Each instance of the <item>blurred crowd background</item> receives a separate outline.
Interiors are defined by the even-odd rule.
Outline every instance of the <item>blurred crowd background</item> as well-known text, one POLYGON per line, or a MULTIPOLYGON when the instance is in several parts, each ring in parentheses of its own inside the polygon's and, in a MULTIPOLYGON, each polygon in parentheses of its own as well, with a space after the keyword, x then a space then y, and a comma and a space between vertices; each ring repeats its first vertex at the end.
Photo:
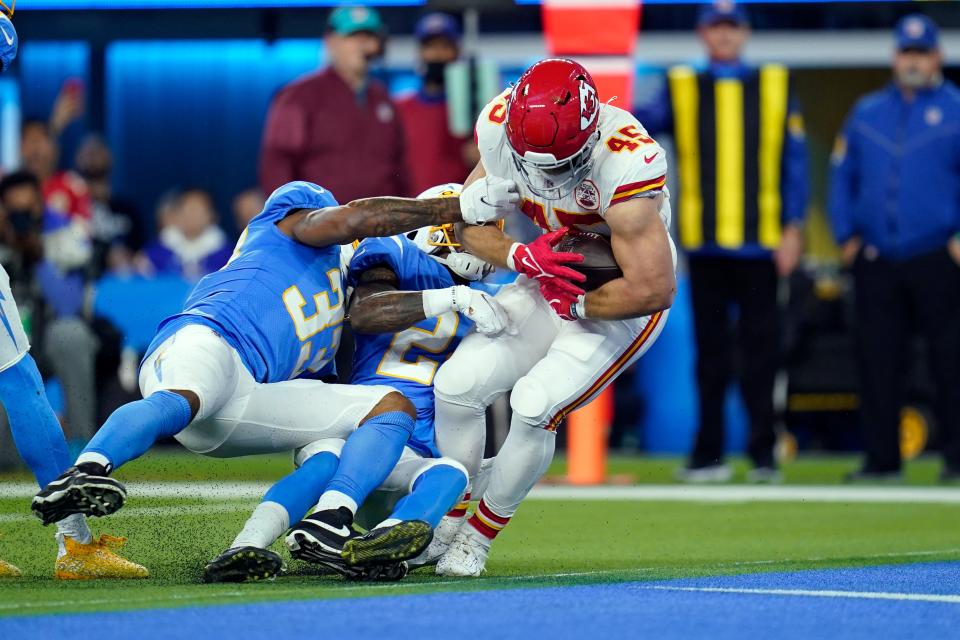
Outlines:
MULTIPOLYGON (((194 281, 226 264, 239 235, 273 189, 287 180, 306 179, 327 186, 341 202, 364 196, 415 195, 433 184, 462 181, 478 159, 471 124, 481 105, 548 52, 552 18, 540 3, 489 0, 413 3, 421 6, 340 7, 298 2, 164 2, 152 6, 191 6, 180 10, 134 8, 151 2, 85 2, 83 11, 70 9, 71 2, 22 1, 15 18, 21 41, 19 61, 0 80, 0 261, 8 273, 51 398, 73 446, 80 447, 109 413, 136 393, 136 366, 160 319, 178 310, 194 281)), ((901 458, 956 446, 960 321, 955 308, 927 308, 922 299, 960 296, 960 250, 950 254, 951 233, 960 232, 960 102, 949 78, 960 78, 960 7, 950 2, 696 4, 600 2, 632 8, 629 52, 594 64, 628 65, 629 91, 612 103, 633 111, 672 154, 670 181, 675 219, 690 185, 676 184, 683 152, 670 70, 682 65, 748 85, 746 70, 777 62, 789 69, 790 136, 803 141, 783 157, 799 174, 783 177, 786 247, 737 248, 713 254, 692 248, 682 258, 679 295, 664 334, 637 366, 617 382, 609 445, 622 451, 690 456, 686 479, 724 479, 724 455, 747 450, 759 469, 804 451, 860 451, 872 447, 861 471, 896 480, 901 458), (900 91, 904 83, 891 84, 895 54, 943 58, 942 83, 938 63, 892 116, 890 163, 859 177, 845 153, 865 116, 857 101, 870 92, 900 91), (951 201, 935 244, 913 247, 888 246, 857 225, 856 197, 833 192, 854 182, 860 190, 884 194, 891 210, 875 211, 878 220, 930 218, 928 200, 951 201), (744 283, 746 290, 706 302, 697 295, 697 265, 715 275, 742 258, 766 263, 770 278, 759 285, 742 272, 723 279, 744 283), (905 189, 901 164, 919 163, 922 174, 905 189), (904 266, 930 254, 946 256, 935 268, 904 266), (864 384, 891 407, 864 407, 864 384), (858 281, 885 292, 865 301, 856 295, 858 281), (925 148, 923 121, 946 143, 925 148), (713 313, 713 335, 704 335, 704 313, 713 313), (876 341, 862 345, 866 326, 875 326, 876 341), (756 295, 770 301, 761 310, 746 303, 756 295), (890 285, 909 269, 918 277, 890 285), (913 117, 909 107, 920 99, 925 106, 913 117), (943 284, 927 290, 918 281, 943 284)), ((0 466, 16 463, 6 429, 0 429, 0 466)), ((719 290, 700 275, 700 290, 719 290)), ((677 228, 678 247, 690 245, 677 228)))

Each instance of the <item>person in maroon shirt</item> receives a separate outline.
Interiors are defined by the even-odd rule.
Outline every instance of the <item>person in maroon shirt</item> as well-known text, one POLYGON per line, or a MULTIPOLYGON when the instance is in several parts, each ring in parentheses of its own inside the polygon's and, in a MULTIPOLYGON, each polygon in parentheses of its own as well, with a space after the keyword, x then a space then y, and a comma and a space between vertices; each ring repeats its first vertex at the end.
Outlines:
POLYGON ((406 152, 405 167, 412 194, 420 193, 437 184, 463 182, 479 160, 479 153, 472 137, 456 137, 449 131, 444 79, 446 66, 458 59, 460 34, 457 24, 451 16, 441 13, 429 13, 419 20, 414 31, 419 43, 421 89, 416 93, 397 102, 397 106, 403 126, 406 152))
POLYGON ((375 10, 364 7, 341 7, 332 11, 327 21, 324 43, 331 62, 326 69, 298 80, 281 89, 272 102, 266 121, 259 164, 261 186, 265 194, 292 180, 307 180, 323 185, 342 203, 363 197, 387 195, 408 195, 403 169, 403 136, 394 105, 385 86, 369 77, 369 65, 383 53, 385 33, 381 19, 375 10))

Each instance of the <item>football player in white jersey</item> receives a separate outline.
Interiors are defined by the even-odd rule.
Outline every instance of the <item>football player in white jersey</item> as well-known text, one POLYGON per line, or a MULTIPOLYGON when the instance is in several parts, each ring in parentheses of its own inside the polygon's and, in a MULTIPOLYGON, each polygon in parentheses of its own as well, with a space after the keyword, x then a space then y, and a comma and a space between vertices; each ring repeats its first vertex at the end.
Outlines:
POLYGON ((668 232, 670 224, 665 152, 627 111, 599 103, 596 87, 589 73, 580 64, 568 59, 546 59, 528 68, 514 87, 497 97, 480 113, 476 130, 482 160, 467 181, 498 178, 516 181, 520 197, 519 211, 545 232, 538 240, 522 246, 494 226, 465 226, 459 233, 468 252, 501 268, 509 268, 522 274, 515 284, 505 287, 496 297, 509 316, 515 334, 496 337, 469 335, 436 375, 436 439, 441 452, 465 465, 473 478, 479 470, 485 445, 484 409, 496 398, 510 390, 513 414, 510 431, 492 466, 488 485, 471 520, 449 516, 436 531, 433 551, 450 544, 436 567, 439 575, 476 577, 483 571, 491 543, 547 468, 554 454, 556 429, 567 414, 589 402, 648 349, 660 334, 675 292, 676 251, 668 232), (581 258, 551 250, 569 227, 608 236, 622 276, 586 293, 576 285, 583 278, 567 266, 581 258))

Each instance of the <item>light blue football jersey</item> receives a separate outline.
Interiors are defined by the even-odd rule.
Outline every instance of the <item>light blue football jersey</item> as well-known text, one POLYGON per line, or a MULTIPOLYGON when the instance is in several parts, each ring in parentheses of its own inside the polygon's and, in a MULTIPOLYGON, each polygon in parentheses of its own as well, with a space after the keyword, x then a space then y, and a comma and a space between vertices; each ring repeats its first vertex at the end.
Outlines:
MULTIPOLYGON (((448 312, 440 316, 423 320, 410 328, 394 334, 357 334, 351 383, 367 385, 389 385, 401 392, 415 405, 418 415, 416 427, 408 445, 423 455, 439 457, 434 440, 434 400, 433 379, 438 368, 454 351, 474 323, 456 312, 448 312)), ((416 291, 445 288, 457 284, 448 269, 430 257, 403 235, 386 238, 369 238, 360 243, 350 263, 347 278, 349 284, 355 288, 362 273, 377 266, 389 267, 398 277, 398 289, 402 291, 416 291)), ((474 283, 474 287, 489 290, 485 285, 474 283)))
POLYGON ((275 226, 293 209, 316 209, 338 205, 330 192, 317 185, 306 182, 292 182, 278 188, 266 201, 263 211, 252 220, 242 234, 227 265, 200 280, 186 302, 184 311, 163 321, 145 356, 149 356, 161 343, 186 324, 207 325, 219 334, 237 351, 248 370, 259 383, 274 383, 300 377, 322 376, 333 372, 333 359, 338 348, 344 314, 344 297, 341 279, 339 244, 323 248, 310 247, 285 235, 275 226))

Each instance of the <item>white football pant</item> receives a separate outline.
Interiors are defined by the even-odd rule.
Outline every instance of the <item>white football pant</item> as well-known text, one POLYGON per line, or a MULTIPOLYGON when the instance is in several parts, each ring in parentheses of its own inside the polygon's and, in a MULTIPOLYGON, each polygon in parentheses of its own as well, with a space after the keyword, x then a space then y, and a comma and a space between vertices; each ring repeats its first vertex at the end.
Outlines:
POLYGON ((668 311, 641 318, 618 321, 565 321, 559 318, 540 294, 536 282, 521 276, 515 284, 504 287, 495 298, 507 312, 517 335, 502 334, 492 339, 474 332, 466 337, 435 377, 437 443, 441 453, 462 463, 474 479, 481 466, 485 440, 485 408, 500 395, 512 390, 510 402, 513 413, 510 431, 493 464, 488 487, 482 497, 487 506, 502 517, 510 517, 546 470, 554 453, 556 428, 567 414, 592 400, 623 371, 643 355, 656 340, 666 321, 668 311))
POLYGON ((20 361, 30 348, 29 342, 24 330, 18 310, 11 291, 9 277, 5 270, 0 265, 0 371, 7 369, 20 361))
POLYGON ((299 379, 274 383, 259 383, 255 381, 234 349, 212 329, 202 325, 188 325, 163 342, 144 362, 140 371, 140 388, 144 398, 160 390, 185 390, 194 392, 200 399, 200 409, 194 421, 174 437, 184 446, 193 452, 215 457, 230 457, 295 450, 322 439, 348 437, 365 417, 387 394, 395 391, 392 387, 327 384, 317 380, 299 379))

